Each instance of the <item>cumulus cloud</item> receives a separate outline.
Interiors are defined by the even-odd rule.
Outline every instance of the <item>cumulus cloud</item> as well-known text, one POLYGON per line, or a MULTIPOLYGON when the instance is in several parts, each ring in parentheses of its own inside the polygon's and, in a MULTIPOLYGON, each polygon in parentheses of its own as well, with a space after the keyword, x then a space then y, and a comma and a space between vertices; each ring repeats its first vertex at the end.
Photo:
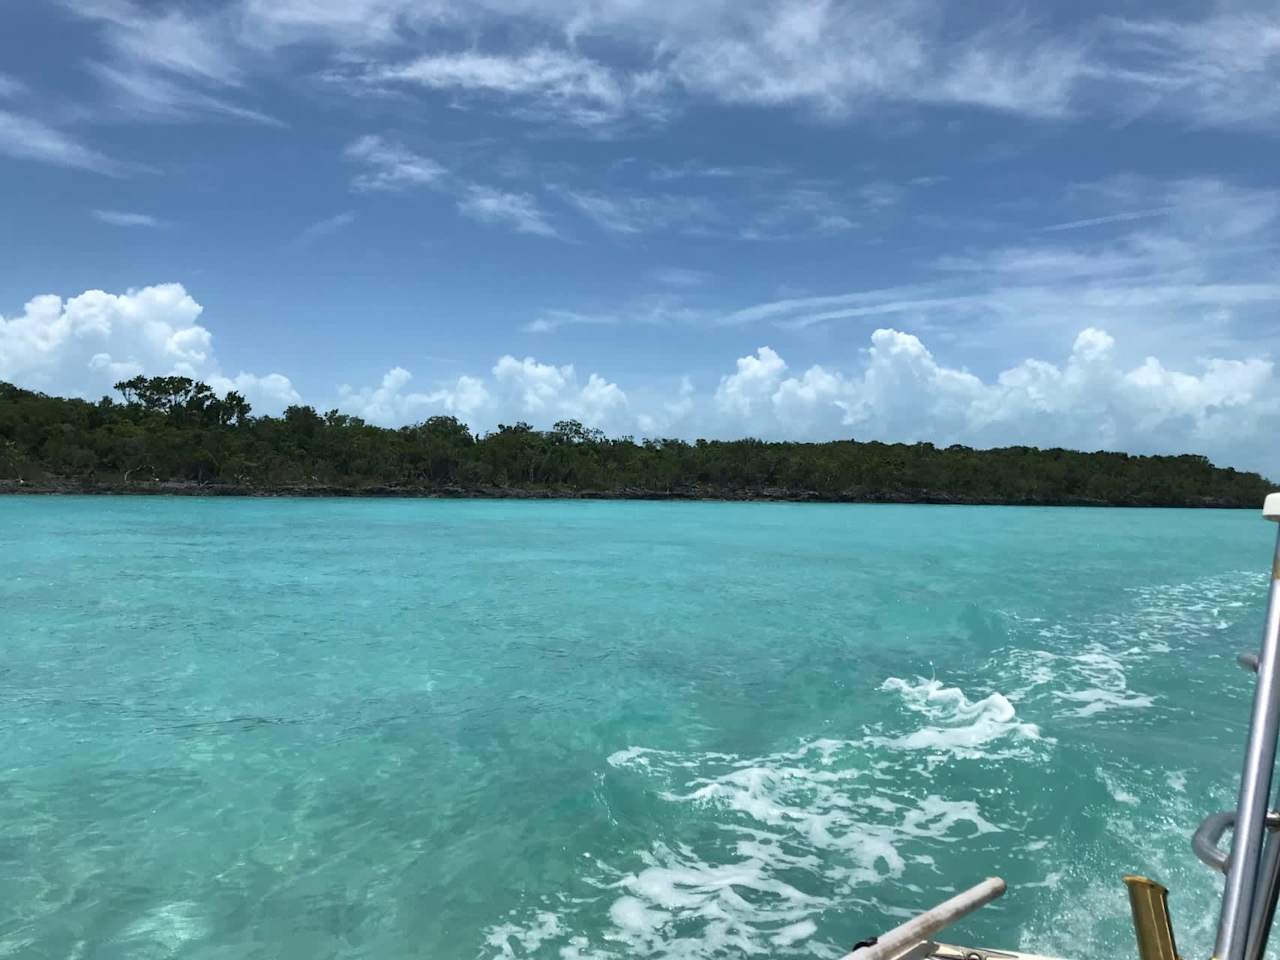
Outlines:
POLYGON ((337 403, 340 409, 379 425, 398 426, 418 421, 434 415, 452 415, 468 420, 490 407, 492 397, 482 380, 468 376, 462 376, 452 383, 430 391, 418 391, 406 389, 413 378, 408 370, 397 366, 387 372, 375 387, 356 388, 345 384, 339 387, 337 403))
POLYGON ((1270 358, 1206 359, 1193 371, 1171 370, 1153 356, 1132 367, 1117 360, 1115 339, 1100 329, 1086 328, 1077 337, 1065 362, 1028 359, 986 381, 966 370, 942 364, 917 336, 888 327, 874 331, 861 368, 847 373, 817 365, 793 376, 780 356, 767 347, 738 360, 736 372, 721 379, 714 404, 728 427, 772 437, 824 438, 853 435, 865 439, 994 445, 1017 443, 1140 452, 1205 452, 1230 462, 1275 468, 1280 462, 1265 446, 1265 439, 1280 423, 1280 391, 1270 358))
POLYGON ((700 391, 686 375, 674 391, 655 382, 637 384, 629 391, 594 372, 583 381, 573 368, 504 355, 484 378, 463 378, 427 393, 408 393, 409 373, 393 370, 377 389, 345 392, 344 408, 380 423, 397 424, 435 413, 454 413, 481 430, 523 419, 545 429, 558 419, 573 418, 612 432, 659 436, 823 440, 845 438, 983 446, 1018 444, 1146 453, 1203 453, 1222 463, 1280 473, 1280 460, 1266 440, 1280 427, 1280 382, 1269 357, 1207 358, 1183 370, 1150 356, 1137 363, 1122 363, 1114 337, 1095 327, 1082 329, 1062 360, 1026 359, 987 378, 940 360, 917 335, 887 327, 876 330, 856 361, 841 366, 815 365, 793 372, 779 352, 766 345, 743 357, 711 389, 700 391), (461 405, 456 398, 465 393, 474 399, 461 405))
POLYGON ((93 398, 112 392, 114 382, 142 373, 150 375, 174 374, 201 379, 220 390, 237 389, 265 412, 298 401, 299 396, 288 379, 279 373, 262 376, 244 372, 230 377, 223 372, 214 353, 211 332, 198 322, 203 309, 180 284, 172 283, 131 290, 117 296, 95 289, 66 300, 53 294, 38 296, 27 303, 22 313, 8 318, 0 315, 0 379, 47 392, 93 398))
MULTIPOLYGON (((371 386, 337 388, 337 407, 377 423, 394 427, 441 414, 455 415, 480 431, 523 419, 542 429, 566 417, 619 434, 823 440, 843 437, 983 446, 1022 444, 1151 453, 1204 453, 1218 462, 1280 474, 1280 459, 1271 442, 1280 428, 1280 382, 1268 355, 1208 356, 1193 363, 1174 364, 1154 356, 1126 362, 1115 338, 1098 327, 1084 327, 1060 360, 1026 359, 986 377, 940 359, 918 335, 882 326, 860 352, 851 340, 844 362, 792 370, 778 350, 762 345, 704 390, 684 376, 675 391, 668 386, 678 374, 658 373, 625 389, 598 371, 581 376, 574 366, 505 354, 484 374, 465 374, 416 388, 410 371, 397 365, 371 386)), ((301 398, 284 374, 224 374, 214 352, 212 332, 199 322, 203 308, 177 283, 114 294, 94 290, 66 300, 52 294, 31 299, 21 314, 0 319, 0 378, 38 390, 93 397, 110 391, 112 382, 138 373, 186 375, 205 380, 220 391, 238 389, 262 412, 275 412, 301 398)))
POLYGON ((424 392, 408 389, 413 375, 399 366, 387 372, 376 387, 356 388, 344 384, 339 390, 338 406, 345 411, 382 425, 399 425, 442 414, 456 416, 481 429, 488 429, 500 422, 529 421, 544 427, 566 417, 617 430, 631 426, 624 415, 629 401, 619 386, 594 373, 581 383, 572 365, 557 366, 540 362, 531 357, 520 359, 504 354, 490 370, 487 378, 463 375, 424 392))

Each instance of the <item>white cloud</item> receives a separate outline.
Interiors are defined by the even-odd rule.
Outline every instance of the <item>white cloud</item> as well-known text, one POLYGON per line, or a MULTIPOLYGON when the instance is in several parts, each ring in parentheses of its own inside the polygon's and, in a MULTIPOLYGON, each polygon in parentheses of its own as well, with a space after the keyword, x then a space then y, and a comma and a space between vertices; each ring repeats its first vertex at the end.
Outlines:
POLYGON ((115 160, 81 143, 69 135, 32 118, 0 110, 0 153, 20 159, 43 162, 115 176, 122 176, 131 170, 130 165, 115 160))
POLYGON ((209 93, 162 73, 141 68, 131 64, 121 66, 97 63, 90 65, 90 70, 100 81, 115 105, 123 112, 134 118, 167 121, 187 120, 204 114, 219 115, 270 126, 284 126, 279 119, 257 110, 239 105, 220 96, 209 93))
MULTIPOLYGON (((1203 453, 1221 463, 1280 473, 1280 456, 1271 442, 1280 430, 1280 386, 1271 357, 1261 353, 1206 357, 1180 364, 1153 356, 1125 363, 1117 339, 1096 326, 1082 329, 1062 360, 1025 359, 987 378, 943 361, 913 333, 886 327, 875 330, 860 357, 851 339, 845 364, 823 364, 792 372, 779 352, 765 345, 740 359, 710 392, 700 392, 686 376, 673 392, 670 373, 659 373, 627 390, 598 372, 581 378, 574 367, 504 354, 485 375, 463 375, 414 391, 410 371, 395 366, 373 387, 339 387, 337 406, 377 423, 393 426, 451 413, 481 430, 521 419, 545 428, 560 419, 573 418, 615 434, 635 432, 658 436, 760 437, 822 440, 842 437, 987 446, 1017 443, 1149 453, 1203 453)), ((139 373, 188 375, 245 394, 260 412, 276 412, 301 398, 285 375, 224 374, 213 350, 213 333, 200 323, 202 309, 180 284, 166 284, 114 295, 93 290, 67 300, 51 295, 33 298, 21 314, 0 319, 0 378, 35 389, 93 398, 109 391, 114 381, 139 373)))
POLYGON ((836 120, 886 104, 972 107, 1032 118, 1057 119, 1087 113, 1129 121, 1154 112, 1203 126, 1272 129, 1280 122, 1280 104, 1273 94, 1280 79, 1280 20, 1273 6, 1244 0, 1185 11, 1189 16, 1097 17, 1086 13, 1048 29, 1033 17, 996 12, 957 19, 942 0, 875 4, 820 0, 651 0, 228 0, 220 5, 155 7, 116 0, 63 0, 99 25, 114 72, 103 77, 144 113, 220 112, 255 119, 264 115, 209 93, 210 89, 246 92, 254 75, 276 68, 289 46, 320 46, 333 53, 334 74, 363 87, 416 87, 448 94, 465 104, 485 97, 511 111, 549 124, 598 130, 638 116, 659 120, 689 101, 800 108, 836 120))
POLYGON ((433 415, 452 415, 470 420, 490 406, 491 398, 483 380, 463 375, 451 383, 427 392, 405 390, 413 376, 408 370, 397 366, 386 373, 376 387, 354 388, 349 385, 340 385, 337 405, 341 409, 379 425, 398 426, 419 421, 433 415))
POLYGON ((868 206, 875 209, 881 209, 895 206, 901 203, 908 193, 904 186, 892 182, 880 180, 868 183, 861 187, 857 192, 860 199, 868 206))
POLYGON ((278 374, 259 376, 243 372, 231 378, 223 373, 214 352, 211 332, 197 322, 203 309, 180 284, 162 284, 114 295, 95 289, 66 300, 56 295, 37 296, 26 304, 23 313, 7 318, 0 316, 0 378, 20 385, 62 395, 86 396, 92 399, 113 392, 113 383, 140 373, 152 375, 176 374, 201 379, 221 389, 238 389, 267 412, 299 399, 288 379, 278 374))
POLYGON ((1043 232, 1056 232, 1079 229, 1109 224, 1129 222, 1156 217, 1169 213, 1172 208, 1164 207, 1151 210, 1139 210, 1116 213, 1052 224, 1043 228, 1043 232))
POLYGON ((1280 103, 1274 93, 1280 84, 1280 18, 1274 6, 1249 8, 1245 5, 1229 6, 1200 20, 1179 21, 1164 19, 1108 21, 1104 38, 1112 45, 1112 59, 1100 73, 1122 96, 1121 104, 1130 122, 1149 112, 1168 113, 1201 126, 1273 129, 1280 117, 1280 103))
POLYGON ((114 226, 129 227, 157 227, 161 225, 160 221, 150 215, 140 213, 99 209, 92 211, 92 215, 97 219, 103 222, 114 226))
POLYGON ((358 191, 398 191, 418 186, 434 184, 446 173, 445 168, 433 160, 413 152, 401 144, 390 141, 378 135, 366 135, 351 143, 343 153, 347 160, 363 165, 366 169, 352 179, 352 188, 358 191))
POLYGON ((522 331, 528 333, 550 333, 567 326, 592 326, 613 325, 619 322, 617 317, 610 315, 594 315, 554 309, 544 311, 541 315, 521 327, 522 331))
POLYGON ((0 99, 9 99, 18 97, 26 92, 26 86, 21 80, 8 74, 0 72, 0 99))
POLYGON ((558 366, 542 363, 529 356, 521 360, 507 354, 499 359, 486 378, 463 375, 426 391, 411 391, 408 386, 413 376, 401 366, 391 369, 375 387, 355 388, 345 384, 339 390, 338 407, 373 422, 391 427, 422 420, 434 415, 455 415, 479 429, 491 429, 498 424, 526 420, 546 428, 559 419, 579 419, 586 423, 621 429, 631 424, 625 416, 628 400, 621 388, 593 372, 584 383, 580 382, 572 365, 558 366))
POLYGON ((761 436, 766 439, 877 439, 889 442, 989 445, 1025 444, 1147 453, 1203 453, 1221 463, 1280 473, 1280 457, 1265 440, 1280 428, 1280 381, 1268 356, 1208 357, 1180 369, 1152 356, 1132 365, 1119 361, 1115 339, 1098 328, 1084 328, 1063 361, 1024 360, 987 379, 942 361, 914 334, 886 327, 875 331, 859 359, 844 367, 817 365, 791 372, 781 354, 767 346, 739 359, 711 392, 700 392, 686 375, 674 391, 661 386, 667 375, 627 391, 595 371, 582 382, 572 365, 555 366, 531 358, 502 357, 485 378, 461 378, 424 393, 408 393, 409 372, 394 369, 376 389, 344 390, 340 407, 391 426, 451 411, 480 431, 521 419, 544 429, 561 419, 576 419, 616 434, 637 432, 652 436, 761 436))
POLYGON ((736 372, 722 378, 715 396, 716 403, 721 411, 748 418, 773 395, 786 368, 785 362, 772 348, 765 346, 758 349, 755 355, 738 358, 736 372))
POLYGON ((244 84, 244 70, 234 28, 236 19, 234 7, 208 8, 200 16, 174 6, 160 11, 124 0, 64 0, 69 9, 98 24, 109 54, 107 61, 89 64, 116 106, 133 117, 166 120, 185 119, 203 114, 216 114, 264 124, 281 125, 276 118, 234 102, 212 90, 237 92, 244 84))
POLYGON ((352 224, 357 218, 355 211, 346 211, 313 223, 304 229, 299 235, 298 242, 305 245, 332 235, 341 231, 352 224))
POLYGON ((668 287, 685 288, 691 288, 703 286, 714 277, 709 271, 680 267, 666 267, 652 271, 651 276, 658 283, 668 287))
POLYGON ((69 0, 68 5, 85 17, 101 22, 108 42, 122 60, 142 64, 168 72, 229 84, 238 83, 240 71, 222 35, 221 23, 214 17, 195 18, 176 8, 153 15, 125 0, 69 0))
POLYGON ((457 202, 458 210, 464 215, 481 222, 508 225, 518 232, 551 238, 558 237, 558 233, 530 194, 507 192, 483 185, 471 184, 457 202))
POLYGON ((874 332, 861 369, 843 373, 815 365, 799 375, 786 376, 786 362, 768 347, 738 361, 738 371, 722 379, 714 397, 717 409, 726 417, 719 429, 773 437, 826 438, 842 436, 909 442, 926 439, 942 446, 957 442, 983 446, 1022 443, 1090 450, 1103 448, 1152 453, 1203 452, 1227 462, 1277 470, 1280 459, 1262 443, 1280 423, 1280 387, 1269 358, 1205 359, 1192 371, 1171 370, 1153 356, 1130 368, 1116 360, 1114 338, 1092 327, 1080 332, 1065 363, 1025 360, 988 381, 939 361, 917 336, 884 327, 874 332))
POLYGON ((712 202, 705 197, 673 194, 619 194, 615 195, 583 190, 561 190, 562 195, 570 204, 605 230, 621 234, 636 234, 658 230, 676 228, 688 233, 703 234, 722 218, 712 202))
POLYGON ((580 384, 573 365, 557 366, 541 363, 530 357, 519 360, 509 354, 499 359, 492 371, 500 410, 512 416, 548 424, 560 419, 579 419, 588 424, 615 428, 629 401, 621 388, 595 373, 590 374, 585 384, 580 384))
POLYGON ((1035 116, 1057 116, 1067 111, 1073 88, 1085 70, 1082 45, 1065 40, 1047 41, 1012 29, 974 31, 950 41, 941 39, 936 28, 939 12, 933 3, 905 3, 890 7, 842 4, 826 0, 780 0, 737 7, 715 30, 706 28, 676 48, 670 66, 686 88, 723 102, 756 105, 808 104, 831 116, 842 116, 875 101, 969 105, 1035 116))
POLYGON ((370 74, 368 79, 382 82, 395 81, 420 85, 429 89, 491 94, 520 101, 526 109, 544 119, 567 120, 585 127, 617 120, 627 109, 628 96, 619 80, 609 68, 600 63, 575 53, 544 48, 536 48, 518 55, 484 54, 472 51, 424 56, 404 64, 382 68, 370 74))
POLYGON ((979 248, 938 258, 915 285, 777 300, 753 305, 720 316, 715 322, 722 325, 765 323, 787 330, 861 320, 959 336, 977 326, 991 343, 1047 343, 1045 337, 1091 324, 1103 325, 1142 350, 1171 342, 1185 360, 1191 343, 1205 350, 1255 349, 1275 333, 1270 316, 1280 298, 1273 267, 1276 232, 1280 227, 1280 190, 1244 187, 1208 178, 1160 182, 1132 176, 1070 187, 1067 198, 1078 217, 1057 231, 1030 228, 1012 244, 979 248))
POLYGON ((344 47, 358 48, 396 41, 402 30, 430 22, 450 4, 419 0, 247 0, 242 0, 240 6, 243 18, 242 41, 248 45, 270 49, 282 45, 321 41, 344 47))

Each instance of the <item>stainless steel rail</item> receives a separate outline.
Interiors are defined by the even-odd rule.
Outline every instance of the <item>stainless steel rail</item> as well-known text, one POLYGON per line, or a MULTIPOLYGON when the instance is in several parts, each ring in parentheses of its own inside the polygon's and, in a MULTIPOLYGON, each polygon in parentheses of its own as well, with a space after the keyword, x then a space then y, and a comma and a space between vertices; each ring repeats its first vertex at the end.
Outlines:
MULTIPOLYGON (((1280 579, 1280 536, 1278 532, 1275 548, 1263 640, 1258 659, 1257 683, 1252 712, 1249 738, 1242 772, 1232 845, 1214 952, 1214 960, 1245 960, 1252 919, 1257 905, 1258 879, 1280 724, 1280 579)), ((1266 519, 1280 521, 1280 494, 1267 497, 1263 512, 1266 519)))

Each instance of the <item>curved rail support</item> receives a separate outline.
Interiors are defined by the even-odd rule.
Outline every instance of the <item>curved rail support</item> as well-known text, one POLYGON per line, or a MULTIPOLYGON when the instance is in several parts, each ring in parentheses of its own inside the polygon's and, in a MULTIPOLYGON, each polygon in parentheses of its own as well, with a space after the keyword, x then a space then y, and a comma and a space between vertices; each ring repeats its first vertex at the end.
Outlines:
POLYGON ((1221 811, 1209 815, 1194 832, 1191 842, 1192 848, 1197 858, 1212 869, 1224 874, 1228 871, 1230 855, 1219 846, 1219 842, 1225 833, 1234 826, 1236 819, 1236 811, 1221 811))

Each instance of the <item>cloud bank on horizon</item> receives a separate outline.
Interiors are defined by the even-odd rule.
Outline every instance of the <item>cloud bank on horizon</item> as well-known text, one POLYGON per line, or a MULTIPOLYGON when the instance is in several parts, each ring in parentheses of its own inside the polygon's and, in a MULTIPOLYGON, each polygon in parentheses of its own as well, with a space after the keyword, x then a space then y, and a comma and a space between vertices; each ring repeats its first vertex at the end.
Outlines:
POLYGON ((0 238, 0 378, 37 389, 95 398, 132 373, 183 373, 247 395, 260 413, 303 401, 393 426, 445 412, 486 430, 503 421, 577 418, 615 434, 816 439, 843 437, 1196 453, 1280 477, 1280 392, 1274 370, 1280 302, 1280 8, 1260 1, 958 5, 939 0, 650 0, 59 0, 6 9, 0 40, 0 175, 8 187, 0 238))
MULTIPOLYGON (((1064 360, 1026 359, 988 381, 939 360, 917 336, 887 327, 875 329, 866 345, 849 344, 847 364, 794 369, 769 345, 741 358, 711 386, 680 377, 677 388, 659 394, 647 382, 628 389, 595 371, 583 378, 574 367, 503 354, 490 368, 421 387, 403 366, 390 369, 375 383, 363 386, 339 385, 324 398, 308 398, 322 409, 333 407, 383 426, 398 426, 441 414, 455 415, 480 431, 523 419, 544 428, 561 419, 577 419, 616 435, 827 440, 845 437, 992 446, 1018 443, 1153 453, 1203 452, 1222 463, 1276 470, 1280 462, 1273 451, 1250 447, 1255 439, 1280 429, 1280 381, 1269 358, 1205 359, 1192 371, 1171 369, 1153 355, 1131 368, 1117 362, 1114 338, 1096 327, 1082 329, 1064 360)), ((214 350, 212 332, 200 322, 202 308, 180 284, 164 284, 115 295, 93 290, 65 300, 53 294, 33 298, 20 315, 0 319, 0 377, 52 392, 92 397, 111 392, 113 383, 142 372, 179 374, 203 380, 219 391, 239 390, 262 412, 275 412, 304 399, 282 372, 225 374, 214 350)))

